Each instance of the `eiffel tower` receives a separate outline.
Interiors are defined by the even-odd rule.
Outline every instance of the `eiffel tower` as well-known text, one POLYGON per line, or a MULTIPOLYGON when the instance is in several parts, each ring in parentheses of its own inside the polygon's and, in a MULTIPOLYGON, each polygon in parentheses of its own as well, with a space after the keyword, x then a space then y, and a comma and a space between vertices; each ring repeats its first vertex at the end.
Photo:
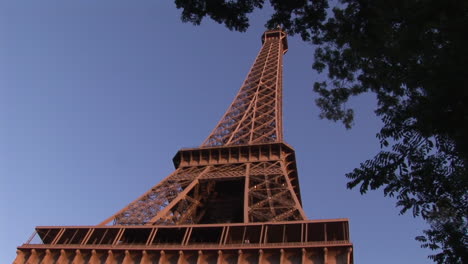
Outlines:
POLYGON ((283 141, 282 114, 282 59, 288 48, 286 33, 280 29, 265 31, 262 37, 262 47, 251 69, 233 102, 212 132, 199 148, 181 149, 173 159, 175 171, 134 201, 98 225, 94 226, 71 226, 37 227, 32 237, 24 244, 19 246, 14 264, 85 264, 115 263, 132 264, 241 264, 245 263, 260 264, 318 264, 353 264, 353 246, 349 238, 349 224, 347 219, 308 220, 302 207, 294 149, 283 141))

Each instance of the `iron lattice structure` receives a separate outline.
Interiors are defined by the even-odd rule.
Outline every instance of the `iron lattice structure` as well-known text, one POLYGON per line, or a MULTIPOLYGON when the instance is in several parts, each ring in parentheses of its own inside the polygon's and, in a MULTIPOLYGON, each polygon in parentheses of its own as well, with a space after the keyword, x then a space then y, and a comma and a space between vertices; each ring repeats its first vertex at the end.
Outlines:
POLYGON ((306 220, 300 201, 300 195, 293 150, 283 143, 282 122, 282 58, 287 49, 286 33, 277 30, 265 33, 262 38, 263 45, 247 77, 230 107, 212 132, 199 149, 183 150, 178 153, 175 161, 176 171, 139 198, 101 224, 133 225, 160 224, 170 225, 223 223, 230 222, 258 222, 306 220), (241 148, 232 146, 245 146, 241 148))
POLYGON ((271 32, 266 34, 262 37, 263 45, 248 75, 233 102, 218 124, 202 145, 202 147, 240 145, 268 143, 278 143, 283 141, 282 114, 282 76, 283 56, 287 51, 287 44, 285 32, 271 32))
POLYGON ((283 141, 282 114, 282 73, 283 55, 288 49, 286 33, 279 29, 264 32, 262 36, 262 47, 235 99, 212 132, 199 148, 180 150, 173 159, 175 171, 137 199, 97 226, 85 227, 37 227, 35 235, 41 241, 37 243, 32 239, 18 248, 18 255, 14 263, 22 264, 47 263, 126 263, 160 263, 194 264, 211 263, 282 263, 352 263, 352 245, 349 239, 348 219, 339 219, 315 221, 307 220, 302 207, 294 150, 283 141))

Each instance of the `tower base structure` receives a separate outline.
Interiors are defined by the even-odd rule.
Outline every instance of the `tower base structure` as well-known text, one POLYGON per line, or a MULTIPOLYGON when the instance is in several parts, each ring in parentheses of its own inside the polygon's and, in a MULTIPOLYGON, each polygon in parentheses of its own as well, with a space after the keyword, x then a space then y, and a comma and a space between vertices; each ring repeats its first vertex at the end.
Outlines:
POLYGON ((324 220, 290 221, 280 222, 191 225, 169 226, 165 225, 141 226, 71 226, 37 227, 32 237, 18 249, 14 264, 70 264, 112 264, 116 263, 129 264, 236 264, 353 264, 353 248, 349 238, 349 225, 347 219, 330 219, 324 220))

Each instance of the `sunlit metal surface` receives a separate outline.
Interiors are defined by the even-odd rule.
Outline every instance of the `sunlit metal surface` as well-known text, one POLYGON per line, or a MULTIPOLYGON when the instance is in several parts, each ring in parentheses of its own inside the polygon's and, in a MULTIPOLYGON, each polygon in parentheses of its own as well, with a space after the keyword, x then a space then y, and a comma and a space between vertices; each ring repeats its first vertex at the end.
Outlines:
POLYGON ((18 248, 15 264, 82 263, 166 264, 241 263, 263 264, 272 263, 328 263, 353 263, 353 254, 349 234, 348 219, 307 220, 302 207, 294 150, 283 141, 282 114, 282 58, 287 49, 286 33, 279 29, 266 31, 262 37, 262 47, 247 77, 230 107, 212 132, 199 148, 180 150, 173 159, 175 171, 144 194, 115 214, 96 226, 38 227, 30 240, 18 248))

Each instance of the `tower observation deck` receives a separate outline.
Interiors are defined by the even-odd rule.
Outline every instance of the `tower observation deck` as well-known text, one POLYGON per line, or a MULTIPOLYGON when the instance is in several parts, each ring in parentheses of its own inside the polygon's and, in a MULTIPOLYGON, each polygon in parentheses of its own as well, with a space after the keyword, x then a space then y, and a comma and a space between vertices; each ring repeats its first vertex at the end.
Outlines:
POLYGON ((286 33, 280 29, 266 31, 262 36, 262 47, 236 97, 214 129, 199 148, 179 150, 173 159, 175 171, 138 198, 98 225, 92 226, 37 226, 32 238, 18 248, 15 264, 81 263, 166 264, 235 264, 249 263, 262 264, 309 264, 353 264, 353 247, 349 237, 348 219, 308 220, 302 206, 294 149, 283 141, 282 112, 282 76, 283 56, 288 48, 286 33))

